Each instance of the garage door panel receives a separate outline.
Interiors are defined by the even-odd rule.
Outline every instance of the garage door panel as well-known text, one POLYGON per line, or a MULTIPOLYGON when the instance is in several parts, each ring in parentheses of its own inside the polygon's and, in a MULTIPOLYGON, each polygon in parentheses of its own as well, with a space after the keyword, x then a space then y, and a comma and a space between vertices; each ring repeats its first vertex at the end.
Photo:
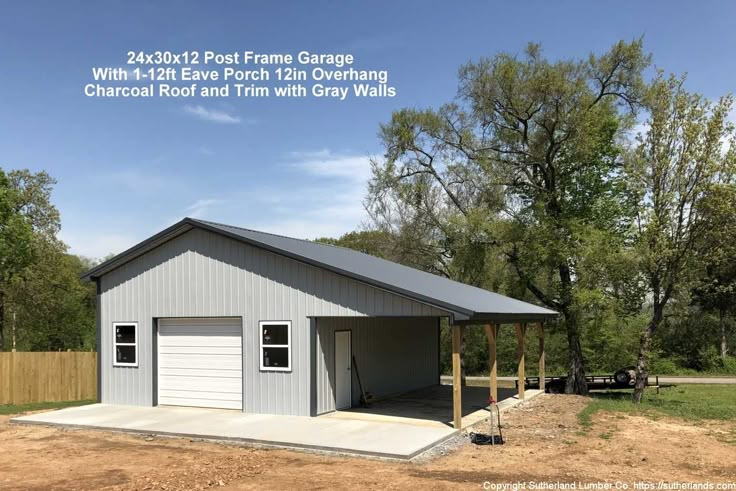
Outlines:
POLYGON ((233 347, 233 342, 232 337, 209 338, 209 337, 204 336, 193 341, 188 341, 184 342, 178 339, 174 340, 164 339, 159 338, 161 342, 160 346, 164 348, 174 348, 201 347, 224 348, 228 348, 233 347))
POLYGON ((231 326, 215 325, 182 325, 168 321, 163 324, 159 324, 159 334, 165 337, 169 337, 173 335, 178 338, 189 338, 194 339, 211 336, 220 337, 232 337, 234 333, 231 326))
POLYGON ((238 409, 242 408, 242 342, 240 321, 236 319, 171 319, 159 321, 158 352, 159 368, 158 372, 159 404, 238 409))
POLYGON ((165 400, 168 398, 189 398, 203 400, 214 400, 241 401, 240 392, 206 391, 199 391, 179 389, 166 389, 160 394, 161 398, 165 400))
POLYGON ((238 346, 217 346, 204 345, 200 346, 165 346, 160 348, 159 352, 160 354, 183 355, 206 355, 210 356, 225 355, 231 355, 240 356, 242 349, 238 346))
MULTIPOLYGON (((242 389, 242 380, 239 378, 229 378, 205 376, 198 376, 195 381, 198 387, 206 387, 209 392, 220 392, 241 393, 242 389)), ((161 385, 167 389, 163 390, 192 390, 192 377, 170 376, 163 375, 160 378, 161 385)))
POLYGON ((210 408, 223 409, 232 409, 236 410, 242 408, 242 400, 239 399, 235 401, 208 399, 200 399, 189 397, 167 397, 165 403, 161 401, 161 404, 175 406, 186 406, 210 408))
POLYGON ((211 369, 218 369, 241 370, 242 362, 241 355, 226 355, 214 356, 206 354, 167 354, 160 352, 159 361, 159 368, 188 368, 211 369))
POLYGON ((159 377, 167 376, 194 377, 208 376, 209 377, 237 378, 242 380, 241 369, 217 369, 195 368, 191 367, 185 368, 175 368, 159 367, 159 377))
POLYGON ((199 332, 180 331, 168 325, 165 325, 159 328, 159 334, 163 342, 167 344, 182 344, 197 345, 203 342, 208 342, 229 345, 233 336, 240 335, 230 330, 216 329, 212 329, 208 326, 201 328, 199 332))

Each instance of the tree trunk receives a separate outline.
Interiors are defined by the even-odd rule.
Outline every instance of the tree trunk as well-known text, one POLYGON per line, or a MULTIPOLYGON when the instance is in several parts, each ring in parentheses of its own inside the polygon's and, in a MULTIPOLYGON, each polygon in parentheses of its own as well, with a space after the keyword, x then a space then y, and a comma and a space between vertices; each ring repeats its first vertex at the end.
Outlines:
POLYGON ((725 362, 727 355, 728 351, 727 342, 727 337, 725 319, 725 314, 724 309, 719 309, 719 317, 721 337, 721 344, 720 342, 721 350, 721 357, 725 362))
POLYGON ((577 314, 569 311, 564 314, 564 321, 568 342, 568 347, 569 369, 565 389, 566 394, 588 395, 588 389, 585 374, 584 362, 580 340, 577 314))
POLYGON ((640 342, 640 347, 638 359, 636 367, 636 378, 634 392, 632 398, 633 402, 638 404, 641 403, 648 376, 648 366, 653 337, 663 317, 664 305, 655 303, 653 316, 641 335, 640 342))
POLYGON ((4 319, 5 321, 5 300, 4 291, 0 288, 0 352, 4 351, 4 347, 5 337, 4 332, 5 324, 4 319))
POLYGON ((579 322, 578 314, 573 301, 572 286, 572 277, 569 265, 565 263, 559 266, 559 270, 561 285, 561 300, 564 307, 562 308, 563 320, 567 336, 568 344, 568 351, 569 367, 565 390, 567 394, 587 395, 588 391, 579 329, 579 322))

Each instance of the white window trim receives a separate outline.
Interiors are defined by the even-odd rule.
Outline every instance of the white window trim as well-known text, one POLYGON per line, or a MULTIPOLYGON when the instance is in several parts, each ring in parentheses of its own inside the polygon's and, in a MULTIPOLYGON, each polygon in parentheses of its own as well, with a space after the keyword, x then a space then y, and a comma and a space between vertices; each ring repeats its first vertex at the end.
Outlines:
POLYGON ((113 322, 112 330, 113 342, 113 366, 126 367, 138 367, 139 355, 138 343, 139 339, 138 322, 113 322), (134 326, 135 343, 117 343, 116 336, 117 326, 130 326, 130 324, 134 326), (117 362, 117 346, 135 346, 135 362, 133 363, 117 362))
POLYGON ((291 372, 292 370, 292 341, 291 333, 292 327, 292 321, 260 321, 258 334, 259 338, 259 347, 260 371, 291 372), (263 345, 263 328, 270 325, 287 325, 287 344, 271 345, 263 345), (264 347, 271 348, 288 348, 288 367, 268 367, 264 366, 264 347))

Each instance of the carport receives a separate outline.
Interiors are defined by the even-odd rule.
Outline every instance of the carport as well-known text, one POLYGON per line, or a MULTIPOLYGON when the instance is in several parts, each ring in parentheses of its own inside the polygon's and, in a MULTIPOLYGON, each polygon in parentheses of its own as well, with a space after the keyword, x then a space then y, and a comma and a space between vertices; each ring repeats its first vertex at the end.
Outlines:
MULTIPOLYGON (((545 392, 545 335, 543 319, 551 316, 540 316, 525 314, 518 314, 506 317, 518 320, 513 324, 517 343, 517 383, 518 389, 517 400, 524 400, 526 396, 525 385, 526 372, 525 365, 525 347, 528 327, 533 324, 536 328, 536 333, 539 345, 539 358, 538 363, 539 369, 540 385, 539 392, 545 392)), ((459 429, 463 428, 463 390, 461 372, 461 350, 465 328, 473 325, 471 320, 467 322, 457 322, 452 325, 452 365, 453 409, 453 423, 455 428, 459 429)), ((504 322, 497 322, 505 316, 488 316, 495 317, 496 323, 487 323, 482 326, 486 334, 489 356, 489 397, 496 402, 503 401, 498 397, 504 395, 499 389, 498 385, 497 362, 497 340, 504 322)))
MULTIPOLYGON (((517 389, 499 388, 497 372, 497 338, 503 332, 501 323, 476 326, 469 324, 452 324, 452 385, 442 385, 439 370, 439 319, 425 318, 408 319, 404 318, 386 320, 329 318, 318 320, 316 358, 316 415, 335 418, 451 426, 459 430, 488 416, 489 397, 504 408, 525 399, 526 358, 525 353, 527 332, 533 327, 539 344, 539 378, 543 381, 545 376, 545 342, 543 322, 517 322, 512 325, 517 342, 517 389), (483 327, 488 342, 489 362, 488 388, 464 385, 461 375, 462 344, 465 330, 483 327), (351 380, 356 381, 347 391, 352 393, 352 397, 341 398, 339 388, 344 380, 349 385, 351 380), (393 339, 411 347, 408 351, 386 349, 393 339), (346 354, 341 355, 340 343, 337 336, 346 333, 346 354), (341 358, 346 375, 340 379, 341 358)), ((529 394, 534 395, 545 390, 543 382, 539 390, 529 394)))

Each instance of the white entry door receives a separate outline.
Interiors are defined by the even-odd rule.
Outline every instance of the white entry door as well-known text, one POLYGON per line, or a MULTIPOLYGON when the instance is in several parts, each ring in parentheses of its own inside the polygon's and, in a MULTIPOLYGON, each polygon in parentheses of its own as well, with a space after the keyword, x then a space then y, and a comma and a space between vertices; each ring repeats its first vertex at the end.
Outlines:
POLYGON ((352 397, 352 390, 351 361, 352 357, 351 350, 351 331, 335 331, 335 385, 336 409, 343 409, 351 407, 352 397))
POLYGON ((158 323, 158 404, 165 405, 188 406, 230 409, 243 409, 242 384, 242 343, 240 319, 212 318, 196 318, 194 319, 161 319, 158 323))

